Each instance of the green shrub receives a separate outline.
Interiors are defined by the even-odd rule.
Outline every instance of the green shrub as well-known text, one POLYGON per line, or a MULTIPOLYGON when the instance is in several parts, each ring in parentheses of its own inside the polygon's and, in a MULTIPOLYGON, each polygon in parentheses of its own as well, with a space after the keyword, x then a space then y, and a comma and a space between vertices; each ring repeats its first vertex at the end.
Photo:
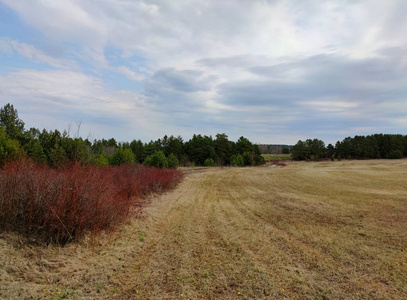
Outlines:
POLYGON ((19 142, 16 140, 9 138, 4 128, 0 126, 0 166, 1 166, 6 162, 8 162, 17 159, 25 154, 24 153, 24 152, 20 146, 19 142))
POLYGON ((178 167, 179 163, 179 162, 176 156, 172 153, 167 157, 168 163, 168 168, 172 169, 176 169, 178 167))
POLYGON ((242 156, 243 155, 238 154, 236 155, 232 155, 231 160, 230 158, 231 164, 231 166, 235 166, 242 167, 244 166, 244 160, 242 156))
POLYGON ((135 161, 135 157, 131 149, 128 149, 118 148, 115 152, 109 159, 110 164, 113 165, 119 165, 127 163, 134 163, 135 161))
POLYGON ((212 158, 209 158, 204 161, 204 166, 211 167, 215 166, 215 162, 214 161, 212 158))
POLYGON ((106 155, 102 154, 96 154, 92 156, 91 160, 91 164, 99 166, 107 166, 109 163, 109 161, 106 155))
POLYGON ((165 155, 162 151, 156 151, 151 155, 147 157, 144 161, 144 164, 147 165, 162 169, 164 168, 168 168, 168 161, 165 155))
POLYGON ((254 157, 254 163, 256 166, 263 165, 266 163, 265 158, 261 155, 256 154, 254 157))

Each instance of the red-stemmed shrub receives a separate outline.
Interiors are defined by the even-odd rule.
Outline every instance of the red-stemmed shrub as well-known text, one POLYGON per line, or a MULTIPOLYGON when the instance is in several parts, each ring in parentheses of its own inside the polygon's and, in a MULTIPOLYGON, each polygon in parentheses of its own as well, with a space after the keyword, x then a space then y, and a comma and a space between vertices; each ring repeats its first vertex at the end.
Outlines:
POLYGON ((140 199, 150 194, 168 190, 176 186, 182 178, 182 172, 175 170, 164 170, 133 164, 117 166, 103 167, 91 165, 83 166, 78 163, 62 169, 54 169, 28 161, 7 163, 0 171, 0 228, 7 230, 12 230, 38 238, 43 241, 64 244, 82 237, 86 233, 94 234, 102 230, 113 229, 127 217, 133 205, 140 205, 140 199))

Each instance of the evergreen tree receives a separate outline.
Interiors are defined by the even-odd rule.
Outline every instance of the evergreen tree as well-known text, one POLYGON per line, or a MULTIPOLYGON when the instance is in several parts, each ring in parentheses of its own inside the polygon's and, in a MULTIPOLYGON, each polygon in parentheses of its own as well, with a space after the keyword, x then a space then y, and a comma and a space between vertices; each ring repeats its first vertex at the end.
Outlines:
POLYGON ((19 118, 18 113, 16 109, 14 109, 14 106, 8 103, 4 107, 0 108, 0 127, 3 127, 9 138, 18 140, 22 139, 24 131, 24 122, 20 119, 19 118))
POLYGON ((172 153, 167 157, 168 164, 168 168, 172 169, 176 169, 178 167, 179 163, 179 162, 176 156, 172 153))
POLYGON ((242 156, 244 161, 244 165, 246 166, 250 166, 253 165, 253 158, 251 153, 247 151, 245 152, 244 152, 242 156))
POLYGON ((4 128, 0 126, 0 166, 3 166, 5 162, 8 162, 19 158, 23 156, 24 152, 20 146, 19 142, 17 140, 9 138, 4 128))
POLYGON ((214 143, 214 149, 216 153, 219 166, 220 165, 226 165, 230 163, 229 159, 232 153, 231 145, 227 135, 223 133, 221 134, 217 134, 214 143))
POLYGON ((145 155, 144 145, 143 145, 142 141, 138 140, 134 140, 130 143, 130 147, 135 156, 137 161, 141 164, 144 160, 146 156, 145 155))

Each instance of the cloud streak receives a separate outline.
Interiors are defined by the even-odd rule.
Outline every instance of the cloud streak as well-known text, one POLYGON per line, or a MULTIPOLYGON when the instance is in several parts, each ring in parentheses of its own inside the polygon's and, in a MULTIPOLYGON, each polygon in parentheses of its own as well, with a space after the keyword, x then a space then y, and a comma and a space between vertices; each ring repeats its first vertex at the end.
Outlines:
POLYGON ((55 68, 62 69, 77 69, 78 65, 76 61, 72 60, 64 59, 58 59, 46 54, 42 51, 37 49, 33 46, 28 44, 19 42, 19 41, 8 38, 0 38, 0 52, 11 54, 15 52, 22 56, 32 60, 33 61, 39 63, 43 63, 55 68))

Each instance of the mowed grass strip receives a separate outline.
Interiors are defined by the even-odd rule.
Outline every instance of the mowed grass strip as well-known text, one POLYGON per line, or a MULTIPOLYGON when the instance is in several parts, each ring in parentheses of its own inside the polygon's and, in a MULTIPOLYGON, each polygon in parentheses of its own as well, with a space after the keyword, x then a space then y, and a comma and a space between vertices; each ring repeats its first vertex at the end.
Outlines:
POLYGON ((223 212, 231 230, 231 237, 239 241, 244 249, 253 254, 269 273, 274 275, 273 279, 285 292, 289 298, 327 298, 331 299, 368 298, 401 299, 406 297, 406 265, 407 257, 405 252, 407 243, 406 234, 406 181, 402 174, 405 166, 395 163, 380 175, 374 168, 378 166, 372 162, 349 162, 336 164, 326 163, 305 163, 269 172, 260 169, 244 174, 245 169, 236 171, 234 181, 240 181, 233 189, 228 189, 229 195, 224 198, 231 200, 223 203, 223 212))
POLYGON ((209 169, 190 173, 175 191, 154 198, 144 212, 145 218, 131 222, 121 229, 113 240, 102 241, 100 246, 89 247, 85 242, 61 248, 38 249, 13 243, 10 237, 0 238, 0 278, 4 284, 0 290, 0 297, 25 295, 41 298, 56 296, 58 291, 68 292, 67 298, 167 299, 407 299, 407 160, 358 161, 291 163, 286 167, 238 168, 209 169), (35 276, 23 275, 22 270, 29 271, 35 276))

